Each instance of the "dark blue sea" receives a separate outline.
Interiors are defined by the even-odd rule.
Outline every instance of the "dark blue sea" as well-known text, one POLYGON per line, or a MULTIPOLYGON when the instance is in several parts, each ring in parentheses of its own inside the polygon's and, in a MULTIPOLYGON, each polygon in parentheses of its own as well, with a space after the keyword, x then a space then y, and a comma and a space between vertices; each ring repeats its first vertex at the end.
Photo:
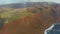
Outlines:
POLYGON ((51 29, 46 31, 47 32, 43 34, 60 34, 60 24, 58 23, 59 24, 54 24, 54 25, 51 29))

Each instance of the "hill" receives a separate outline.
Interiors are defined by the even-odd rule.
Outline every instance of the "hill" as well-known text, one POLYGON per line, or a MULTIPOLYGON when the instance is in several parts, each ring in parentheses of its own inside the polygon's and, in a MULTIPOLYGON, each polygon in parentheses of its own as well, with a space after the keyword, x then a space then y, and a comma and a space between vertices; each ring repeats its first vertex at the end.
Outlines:
MULTIPOLYGON (((47 3, 47 2, 42 2, 42 3, 41 2, 27 2, 26 4, 24 3, 23 4, 17 3, 16 4, 8 4, 8 5, 4 5, 0 7, 4 7, 1 9, 1 12, 0 15, 1 15, 1 18, 5 19, 3 23, 2 29, 0 30, 0 34, 44 34, 45 29, 47 29, 48 27, 51 26, 53 23, 57 23, 60 22, 60 5, 55 3, 47 3), (22 6, 23 8, 21 8, 22 6), (18 5, 16 6, 16 5, 18 5), (25 6, 25 5, 27 5, 25 6), (19 8, 17 9, 17 8, 19 8), (18 6, 18 7, 17 7, 18 6), (8 8, 7 7, 8 7, 8 8), (7 22, 7 23, 6 22, 7 22)), ((3 20, 2 21, 3 21, 3 20)), ((1 24, 2 24, 2 23, 1 24)), ((1 28, 1 27, 0 28, 1 28)))

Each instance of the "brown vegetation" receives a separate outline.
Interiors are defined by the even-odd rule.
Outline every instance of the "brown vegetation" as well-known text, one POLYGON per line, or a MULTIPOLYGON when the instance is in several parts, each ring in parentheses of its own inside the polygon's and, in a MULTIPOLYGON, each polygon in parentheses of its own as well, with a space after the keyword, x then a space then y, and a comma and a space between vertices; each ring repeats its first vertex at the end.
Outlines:
MULTIPOLYGON (((53 16, 51 16, 51 13, 50 13, 51 11, 54 7, 51 6, 47 6, 47 7, 40 7, 39 9, 38 7, 29 7, 27 8, 27 11, 25 7, 24 9, 17 9, 18 11, 17 12, 20 12, 21 11, 22 12, 23 11, 23 12, 26 11, 27 12, 33 13, 33 15, 32 16, 23 16, 23 17, 21 17, 13 21, 12 23, 7 23, 7 24, 4 24, 4 27, 3 28, 2 31, 1 31, 2 33, 1 34, 44 34, 44 30, 47 29, 47 28, 57 21, 56 20, 58 21, 60 21, 60 16, 57 17, 57 19, 55 20, 53 16), (36 11, 35 13, 34 11, 36 11)), ((57 13, 59 13, 60 11, 59 10, 60 8, 59 7, 56 10, 58 10, 56 11, 57 13), (58 12, 57 11, 58 11, 58 12)), ((55 9, 54 9, 55 10, 55 9)), ((58 14, 59 15, 59 14, 58 14)))

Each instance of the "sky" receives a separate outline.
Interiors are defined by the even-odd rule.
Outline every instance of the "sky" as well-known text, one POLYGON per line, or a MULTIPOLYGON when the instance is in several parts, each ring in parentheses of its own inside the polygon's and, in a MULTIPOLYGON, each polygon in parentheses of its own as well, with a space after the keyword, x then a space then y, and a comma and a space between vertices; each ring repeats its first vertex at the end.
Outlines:
POLYGON ((53 2, 60 3, 60 0, 0 0, 0 6, 1 4, 5 4, 16 3, 27 2, 53 2))

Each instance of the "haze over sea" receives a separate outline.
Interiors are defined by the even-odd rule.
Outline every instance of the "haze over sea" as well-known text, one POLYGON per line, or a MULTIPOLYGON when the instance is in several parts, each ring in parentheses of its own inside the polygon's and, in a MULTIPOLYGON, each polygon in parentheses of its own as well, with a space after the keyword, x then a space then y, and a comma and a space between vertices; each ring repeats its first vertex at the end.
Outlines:
POLYGON ((6 4, 17 3, 29 2, 51 2, 60 3, 60 0, 0 0, 0 5, 6 4))

